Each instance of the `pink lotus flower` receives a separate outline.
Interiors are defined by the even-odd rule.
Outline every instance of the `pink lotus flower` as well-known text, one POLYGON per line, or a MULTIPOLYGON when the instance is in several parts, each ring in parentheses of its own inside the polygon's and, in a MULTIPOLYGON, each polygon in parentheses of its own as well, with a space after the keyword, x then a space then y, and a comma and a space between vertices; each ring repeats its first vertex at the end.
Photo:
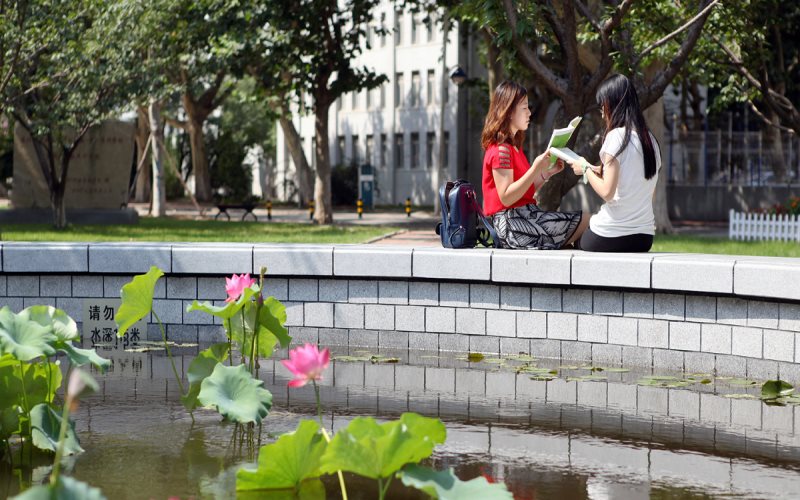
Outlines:
POLYGON ((242 294, 245 289, 253 285, 257 281, 251 278, 249 273, 246 274, 238 275, 234 274, 231 278, 226 278, 226 290, 228 297, 224 302, 232 302, 237 300, 242 294))
POLYGON ((301 387, 305 385, 310 381, 317 381, 322 379, 322 373, 329 365, 330 354, 329 349, 325 348, 321 352, 315 344, 306 343, 305 345, 289 351, 289 360, 282 360, 281 363, 296 377, 288 383, 288 387, 301 387))

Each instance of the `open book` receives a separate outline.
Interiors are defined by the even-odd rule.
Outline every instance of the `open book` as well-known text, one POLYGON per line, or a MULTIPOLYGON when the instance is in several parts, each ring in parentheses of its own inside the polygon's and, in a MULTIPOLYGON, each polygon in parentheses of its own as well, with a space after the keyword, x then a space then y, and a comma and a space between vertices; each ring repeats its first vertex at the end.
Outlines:
POLYGON ((553 130, 547 148, 551 149, 551 168, 559 158, 566 160, 571 160, 581 158, 577 154, 570 149, 566 147, 574 131, 583 119, 579 116, 572 119, 569 123, 567 127, 553 130))

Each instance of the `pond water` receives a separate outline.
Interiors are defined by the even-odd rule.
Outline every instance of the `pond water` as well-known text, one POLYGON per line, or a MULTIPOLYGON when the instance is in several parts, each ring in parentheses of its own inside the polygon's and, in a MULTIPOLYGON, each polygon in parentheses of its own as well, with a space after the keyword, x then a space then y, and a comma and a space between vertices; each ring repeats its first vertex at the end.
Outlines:
MULTIPOLYGON (((368 351, 333 347, 333 359, 322 390, 326 427, 342 428, 356 415, 370 415, 389 420, 408 410, 443 419, 448 429, 447 443, 438 447, 429 464, 439 469, 452 467, 463 480, 483 475, 506 483, 517 499, 572 498, 706 498, 710 496, 797 498, 800 494, 800 440, 794 406, 770 407, 755 399, 730 398, 725 395, 756 393, 759 387, 746 381, 701 374, 665 374, 663 379, 649 372, 626 371, 618 367, 592 367, 559 360, 535 360, 522 356, 468 361, 464 355, 418 351, 368 351), (379 353, 381 357, 368 361, 363 360, 379 353)), ((104 352, 115 361, 107 375, 97 375, 101 391, 83 401, 73 417, 85 453, 70 458, 67 469, 72 476, 102 489, 108 499, 234 498, 236 469, 254 462, 257 449, 235 438, 233 425, 222 423, 215 411, 196 411, 194 424, 180 403, 179 394, 163 350, 148 352, 104 352)), ((281 354, 261 363, 260 376, 274 396, 272 413, 264 420, 260 441, 262 445, 295 428, 299 419, 316 415, 312 386, 289 390, 286 385, 290 377, 278 361, 281 354)), ((32 470, 11 470, 8 464, 0 464, 0 497, 16 494, 22 482, 43 480, 50 471, 45 462, 32 470)), ((350 498, 376 498, 375 484, 346 476, 350 498)), ((185 371, 200 347, 176 348, 178 368, 185 371)), ((395 481, 389 498, 423 498, 395 481)), ((339 498, 335 477, 325 481, 330 498, 339 498)))

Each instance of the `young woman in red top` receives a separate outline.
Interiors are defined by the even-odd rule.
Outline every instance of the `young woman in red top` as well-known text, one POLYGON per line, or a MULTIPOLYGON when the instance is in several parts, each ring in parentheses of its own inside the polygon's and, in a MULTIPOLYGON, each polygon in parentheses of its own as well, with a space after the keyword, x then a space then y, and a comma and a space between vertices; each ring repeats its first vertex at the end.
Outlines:
POLYGON ((572 212, 544 211, 538 207, 534 198, 535 190, 565 167, 560 159, 552 169, 548 150, 536 157, 530 166, 522 148, 531 114, 528 103, 526 89, 517 83, 506 81, 496 87, 489 108, 482 134, 482 146, 485 151, 482 183, 485 214, 491 218, 503 248, 528 249, 558 249, 566 247, 579 239, 588 224, 590 214, 578 211, 572 212))

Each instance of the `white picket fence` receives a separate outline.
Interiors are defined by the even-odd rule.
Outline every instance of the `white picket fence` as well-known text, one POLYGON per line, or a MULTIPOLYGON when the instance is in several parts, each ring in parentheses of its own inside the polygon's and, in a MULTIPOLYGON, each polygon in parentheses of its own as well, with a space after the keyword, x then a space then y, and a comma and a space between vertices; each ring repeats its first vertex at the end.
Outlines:
POLYGON ((744 240, 767 240, 800 241, 800 219, 797 215, 752 213, 737 212, 729 210, 729 239, 744 240))

